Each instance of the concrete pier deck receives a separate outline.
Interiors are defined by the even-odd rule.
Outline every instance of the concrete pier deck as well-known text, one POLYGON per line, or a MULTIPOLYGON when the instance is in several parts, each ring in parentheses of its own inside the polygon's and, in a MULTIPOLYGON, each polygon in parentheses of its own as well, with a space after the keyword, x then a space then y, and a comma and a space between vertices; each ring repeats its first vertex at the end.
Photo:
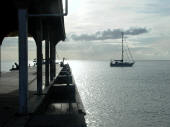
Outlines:
MULTIPOLYGON (((6 124, 12 119, 14 118, 18 110, 18 86, 19 83, 18 78, 18 71, 13 71, 11 72, 7 72, 2 74, 2 77, 0 77, 0 126, 4 126, 6 124)), ((29 98, 31 98, 36 91, 36 72, 35 68, 29 68, 29 87, 31 87, 31 89, 29 91, 29 98), (34 87, 30 85, 35 85, 34 87)))
MULTIPOLYGON (((0 127, 26 127, 57 127, 82 127, 86 126, 84 117, 85 111, 78 92, 75 83, 74 79, 68 66, 62 69, 58 64, 56 67, 57 72, 55 82, 49 86, 43 91, 44 95, 36 95, 36 79, 37 81, 36 74, 36 67, 29 68, 29 78, 28 76, 29 82, 29 100, 28 105, 29 113, 23 116, 17 115, 18 109, 18 71, 15 71, 4 73, 0 79, 0 127)), ((44 71, 43 74, 44 76, 44 71)))

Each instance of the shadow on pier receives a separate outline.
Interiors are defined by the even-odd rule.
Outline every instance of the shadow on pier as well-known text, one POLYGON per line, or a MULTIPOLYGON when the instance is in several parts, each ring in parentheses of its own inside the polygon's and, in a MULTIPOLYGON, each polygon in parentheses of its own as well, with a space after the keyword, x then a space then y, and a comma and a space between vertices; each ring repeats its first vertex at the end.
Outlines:
MULTIPOLYGON (((70 68, 68 64, 65 64, 61 69, 57 69, 59 70, 58 75, 55 79, 53 83, 49 86, 49 88, 44 91, 42 95, 36 95, 36 87, 34 86, 36 82, 35 72, 35 67, 30 69, 29 88, 29 105, 28 103, 29 114, 25 115, 22 115, 18 114, 18 91, 16 88, 16 82, 13 82, 13 87, 10 83, 10 85, 6 84, 7 85, 2 88, 5 89, 5 87, 7 91, 0 91, 0 103, 1 101, 0 110, 0 127, 6 127, 11 126, 16 127, 20 126, 25 127, 86 127, 85 118, 84 119, 85 114, 86 114, 80 97, 70 68)), ((5 77, 7 78, 11 78, 11 74, 17 76, 18 72, 19 71, 15 71, 13 72, 9 72, 5 74, 3 74, 4 78, 0 79, 0 83, 5 85, 5 77), (6 75, 10 76, 8 77, 4 76, 6 75)), ((61 67, 56 67, 59 68, 61 67)))
POLYGON ((85 118, 84 120, 85 111, 78 92, 76 87, 75 82, 72 76, 70 68, 68 64, 66 64, 61 71, 58 76, 55 80, 54 84, 50 88, 42 103, 32 115, 27 125, 29 127, 37 127, 41 126, 46 127, 46 126, 51 127, 55 126, 60 127, 86 127, 85 118))

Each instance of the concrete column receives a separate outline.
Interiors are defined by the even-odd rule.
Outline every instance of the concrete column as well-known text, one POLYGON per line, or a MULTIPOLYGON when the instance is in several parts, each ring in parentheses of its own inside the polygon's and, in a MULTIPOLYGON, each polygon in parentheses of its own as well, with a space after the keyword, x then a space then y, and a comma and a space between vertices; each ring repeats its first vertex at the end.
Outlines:
POLYGON ((1 76, 1 44, 0 46, 0 78, 1 76))
POLYGON ((54 71, 54 75, 53 75, 55 79, 56 75, 56 45, 54 45, 54 50, 53 48, 54 52, 54 59, 53 57, 54 61, 53 66, 54 66, 54 70, 52 71, 54 71))
POLYGON ((26 114, 28 111, 28 47, 27 36, 28 32, 27 25, 28 21, 27 16, 27 9, 20 9, 18 10, 18 14, 19 36, 19 113, 22 114, 26 114))
POLYGON ((47 87, 49 84, 49 42, 47 39, 45 42, 45 57, 46 61, 45 68, 45 83, 47 87))
POLYGON ((43 59, 42 52, 42 43, 43 42, 39 41, 37 43, 37 94, 40 95, 42 94, 42 57, 43 59))
POLYGON ((50 81, 54 80, 53 79, 53 74, 54 76, 53 69, 54 71, 53 64, 53 57, 54 55, 53 44, 54 43, 50 42, 50 81))
POLYGON ((50 66, 50 80, 52 81, 54 78, 56 74, 56 67, 55 63, 56 57, 56 49, 54 44, 52 43, 50 43, 50 61, 51 59, 50 66))

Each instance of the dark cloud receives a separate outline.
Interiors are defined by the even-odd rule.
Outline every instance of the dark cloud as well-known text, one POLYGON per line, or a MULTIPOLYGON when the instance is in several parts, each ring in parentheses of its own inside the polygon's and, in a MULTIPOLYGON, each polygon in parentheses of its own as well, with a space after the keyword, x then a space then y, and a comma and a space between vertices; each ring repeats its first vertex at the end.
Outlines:
POLYGON ((146 28, 132 28, 124 32, 126 36, 127 35, 137 35, 145 33, 149 32, 148 31, 146 28))
POLYGON ((117 29, 112 30, 108 29, 103 31, 97 31, 96 33, 92 34, 83 34, 79 35, 73 34, 71 35, 71 39, 75 40, 76 41, 86 41, 101 40, 113 39, 117 39, 121 38, 121 32, 124 32, 125 35, 139 35, 145 33, 146 33, 149 31, 145 28, 131 28, 127 30, 117 29))

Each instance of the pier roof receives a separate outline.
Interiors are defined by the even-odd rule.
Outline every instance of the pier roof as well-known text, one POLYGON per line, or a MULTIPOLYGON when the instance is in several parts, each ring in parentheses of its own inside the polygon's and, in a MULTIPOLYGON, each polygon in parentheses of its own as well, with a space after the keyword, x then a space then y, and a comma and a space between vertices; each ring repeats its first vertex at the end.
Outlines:
MULTIPOLYGON (((18 36, 14 34, 8 34, 12 32, 17 33, 16 31, 18 31, 18 9, 21 8, 27 8, 28 12, 28 14, 48 14, 63 13, 63 9, 62 0, 4 0, 2 5, 1 3, 0 6, 0 13, 1 17, 0 30, 0 46, 2 43, 2 41, 4 37, 9 36, 18 36)), ((65 40, 65 33, 64 20, 63 16, 56 16, 48 17, 50 16, 42 17, 29 17, 28 15, 28 29, 29 35, 31 35, 35 40, 37 42, 36 40, 49 40, 55 44, 62 40, 65 40)))

